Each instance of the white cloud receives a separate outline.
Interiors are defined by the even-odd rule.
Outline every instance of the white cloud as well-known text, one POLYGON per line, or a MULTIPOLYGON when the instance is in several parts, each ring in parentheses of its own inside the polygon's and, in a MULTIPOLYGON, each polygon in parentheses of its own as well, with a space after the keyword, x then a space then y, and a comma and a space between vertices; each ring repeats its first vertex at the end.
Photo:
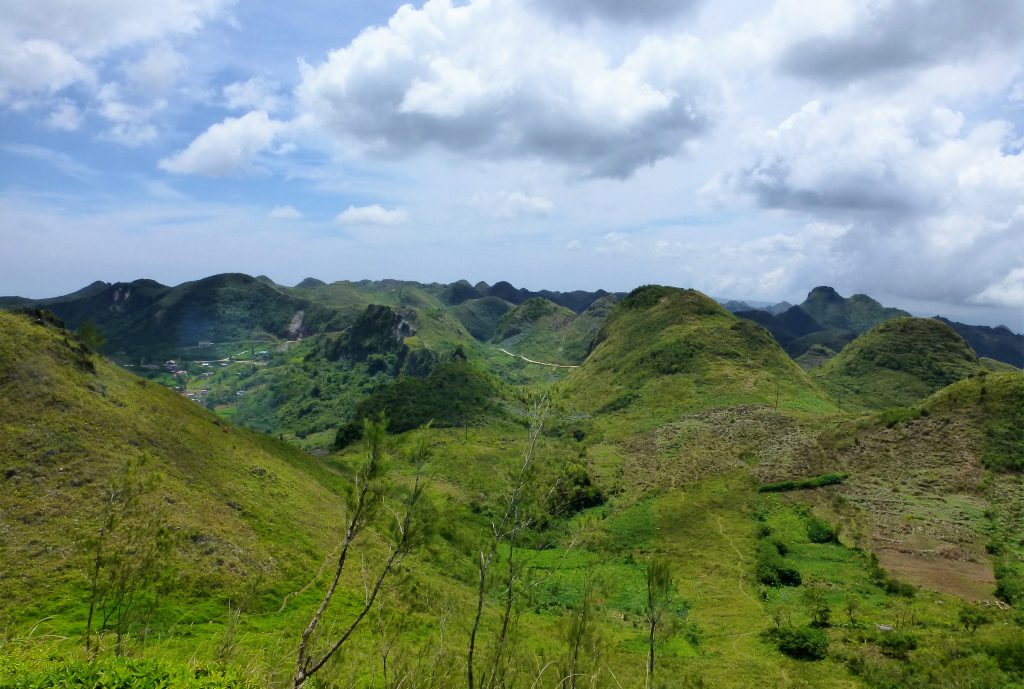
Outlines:
POLYGON ((254 77, 242 82, 234 82, 223 87, 223 93, 225 101, 228 108, 239 110, 261 110, 271 113, 280 108, 280 99, 277 94, 278 90, 277 86, 258 77, 254 77))
POLYGON ((157 137, 157 131, 150 119, 166 107, 166 100, 156 100, 143 105, 130 102, 123 97, 121 88, 116 83, 107 83, 99 91, 96 96, 100 115, 112 125, 101 137, 129 147, 136 147, 153 142, 157 137))
POLYGON ((253 111, 239 118, 226 118, 223 122, 211 126, 207 131, 200 135, 185 149, 159 161, 159 168, 177 174, 200 174, 212 176, 224 176, 239 172, 256 172, 260 169, 253 161, 259 154, 271 148, 276 140, 287 128, 287 124, 271 119, 264 111, 253 111))
POLYGON ((32 39, 18 42, 8 40, 0 31, 0 102, 37 93, 53 94, 75 83, 92 83, 96 78, 91 68, 63 49, 61 45, 53 41, 32 39))
MULTIPOLYGON (((128 0, 32 0, 9 3, 5 6, 0 34, 0 102, 17 97, 52 94, 77 83, 92 84, 95 80, 95 72, 110 54, 130 46, 159 42, 170 37, 193 33, 222 12, 232 0, 167 0, 157 3, 141 3, 128 0)), ((142 71, 156 68, 155 64, 139 66, 142 71)), ((157 54, 152 57, 158 62, 167 58, 157 54)))
POLYGON ((137 88, 145 92, 161 94, 173 86, 178 80, 186 64, 185 58, 166 41, 162 41, 149 49, 139 60, 125 65, 124 70, 129 81, 137 88))
POLYGON ((528 194, 521 191, 503 191, 489 193, 478 193, 466 200, 466 204, 476 209, 483 215, 498 219, 513 219, 531 216, 543 216, 550 215, 556 207, 552 201, 542 196, 528 194))
POLYGON ((337 215, 335 219, 339 224, 347 226, 393 226, 402 225, 408 221, 408 213, 402 208, 388 209, 374 203, 374 205, 359 207, 351 206, 343 212, 337 215))
MULTIPOLYGON (((839 22, 824 22, 811 26, 801 35, 792 35, 780 56, 780 64, 784 70, 795 75, 831 83, 843 83, 913 68, 920 69, 935 64, 953 63, 1014 44, 1019 45, 1024 39, 1024 6, 1017 0, 921 0, 914 2, 894 0, 866 3, 854 0, 831 2, 825 5, 840 5, 839 22)), ((806 3, 779 2, 786 11, 795 6, 805 12, 806 3)))
POLYGON ((455 7, 450 0, 428 0, 420 10, 406 4, 392 17, 387 26, 364 31, 345 48, 331 52, 322 65, 302 65, 302 82, 296 91, 299 110, 315 124, 351 148, 404 155, 436 147, 495 158, 539 158, 561 164, 585 176, 626 178, 638 168, 679 153, 687 142, 705 135, 716 115, 718 92, 704 74, 700 42, 688 34, 648 35, 622 51, 613 52, 599 39, 564 31, 522 3, 505 0, 480 0, 455 7))
POLYGON ((1024 266, 1013 269, 1002 278, 989 286, 970 300, 975 303, 989 304, 1011 308, 1017 308, 1024 309, 1024 266))
POLYGON ((304 217, 302 212, 301 212, 289 204, 284 206, 277 206, 272 209, 269 214, 269 217, 276 219, 292 220, 301 219, 304 217))
POLYGON ((734 192, 753 201, 757 207, 782 211, 850 227, 839 240, 830 243, 832 255, 846 273, 874 289, 914 299, 943 299, 962 304, 978 294, 997 304, 996 294, 1013 294, 1013 283, 993 285, 993 276, 1005 276, 1022 261, 1024 228, 1024 156, 1014 144, 1017 134, 1007 122, 993 121, 967 126, 963 114, 927 102, 912 106, 850 100, 831 107, 813 101, 765 134, 754 147, 749 162, 711 182, 708 193, 734 192))
POLYGON ((531 0, 538 10, 548 12, 555 16, 577 22, 592 19, 598 19, 622 23, 636 23, 640 24, 660 22, 691 13, 701 4, 704 0, 531 0))

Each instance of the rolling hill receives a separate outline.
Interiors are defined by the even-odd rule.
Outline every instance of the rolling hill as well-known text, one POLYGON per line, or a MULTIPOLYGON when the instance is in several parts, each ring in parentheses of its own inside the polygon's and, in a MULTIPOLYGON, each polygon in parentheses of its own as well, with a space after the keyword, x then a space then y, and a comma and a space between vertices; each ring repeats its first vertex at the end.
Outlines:
POLYGON ((646 285, 633 291, 613 308, 595 339, 595 346, 584 364, 566 383, 579 395, 580 405, 589 410, 610 410, 636 407, 662 414, 713 407, 749 404, 762 404, 809 412, 834 410, 832 403, 785 353, 764 328, 734 315, 698 291, 646 285))
POLYGON ((911 405, 944 387, 984 369, 971 347, 951 328, 938 320, 907 317, 887 321, 863 334, 844 348, 839 354, 811 371, 811 377, 845 407, 877 409, 911 405))

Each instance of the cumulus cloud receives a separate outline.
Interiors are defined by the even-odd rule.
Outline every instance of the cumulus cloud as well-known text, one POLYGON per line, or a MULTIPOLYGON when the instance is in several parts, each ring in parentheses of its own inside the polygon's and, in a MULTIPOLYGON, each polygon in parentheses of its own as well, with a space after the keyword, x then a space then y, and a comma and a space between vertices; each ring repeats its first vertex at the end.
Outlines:
POLYGON ((268 216, 274 219, 294 220, 301 219, 304 217, 302 213, 291 205, 286 205, 284 206, 277 206, 273 208, 268 216))
POLYGON ((239 118, 226 118, 223 122, 211 126, 207 131, 200 135, 185 149, 159 161, 159 168, 169 172, 179 174, 199 174, 211 176, 224 176, 239 172, 256 172, 261 169, 253 161, 259 154, 271 148, 287 127, 285 123, 271 119, 265 111, 253 111, 239 118))
POLYGON ((75 83, 91 83, 95 81, 94 71, 54 41, 31 39, 22 41, 10 40, 0 32, 0 102, 31 94, 53 94, 75 83))
POLYGON ((299 108, 318 127, 350 145, 391 155, 404 155, 434 147, 497 158, 537 158, 562 164, 585 176, 625 178, 640 167, 679 153, 686 143, 703 136, 714 123, 718 92, 702 74, 699 41, 689 35, 646 36, 620 57, 613 56, 599 41, 559 30, 527 5, 506 0, 480 0, 456 7, 450 0, 428 0, 420 10, 406 4, 392 17, 387 26, 363 31, 348 47, 332 52, 323 64, 302 66, 302 80, 296 92, 299 108))
POLYGON ((402 208, 386 209, 378 204, 362 207, 350 206, 344 211, 336 216, 335 221, 342 225, 349 226, 395 226, 404 224, 408 219, 408 213, 402 208))
POLYGON ((491 193, 479 193, 466 200, 466 204, 476 209, 483 215, 498 219, 513 219, 531 216, 549 216, 556 206, 552 201, 542 196, 528 194, 521 191, 499 191, 491 193))
MULTIPOLYGON (((834 19, 807 26, 804 33, 791 36, 787 46, 781 52, 779 64, 785 72, 828 83, 842 83, 895 71, 969 58, 990 50, 1020 44, 1024 39, 1024 5, 1017 0, 924 0, 913 2, 890 0, 866 3, 855 0, 831 0, 823 9, 832 13, 834 19)), ((807 5, 790 1, 779 3, 776 15, 787 14, 797 6, 807 5)))
POLYGON ((1024 259, 1024 204, 1019 191, 1024 187, 1024 160, 1015 130, 1007 122, 989 121, 968 128, 961 113, 925 103, 916 107, 860 102, 828 107, 813 101, 763 136, 755 146, 749 164, 713 180, 707 193, 745 196, 761 208, 778 209, 850 227, 830 247, 845 272, 857 275, 860 282, 890 293, 914 298, 943 299, 962 304, 970 300, 1002 303, 1000 295, 1015 295, 1013 272, 1024 259))
POLYGON ((122 0, 92 0, 85 2, 74 0, 19 0, 5 7, 3 20, 0 27, 0 101, 7 101, 13 98, 55 93, 76 83, 91 84, 95 79, 95 71, 107 55, 126 47, 161 41, 167 37, 192 33, 223 11, 232 0, 169 0, 158 3, 141 3, 122 0))
POLYGON ((186 64, 185 58, 166 41, 162 41, 150 49, 138 60, 125 65, 124 70, 128 79, 133 86, 143 91, 155 93, 163 93, 175 84, 186 64))

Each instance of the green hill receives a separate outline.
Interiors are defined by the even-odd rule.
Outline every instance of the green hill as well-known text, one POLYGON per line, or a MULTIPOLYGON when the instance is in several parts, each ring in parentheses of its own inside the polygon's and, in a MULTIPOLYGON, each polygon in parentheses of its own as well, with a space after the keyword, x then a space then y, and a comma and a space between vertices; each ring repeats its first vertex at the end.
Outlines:
POLYGON ((967 343, 948 326, 934 319, 898 318, 881 324, 853 341, 836 356, 811 372, 811 377, 846 407, 877 409, 910 405, 945 386, 983 369, 978 359, 967 343))
POLYGON ((345 481, 308 455, 256 433, 237 428, 170 391, 137 378, 86 351, 69 333, 45 317, 0 312, 0 466, 3 475, 0 505, 3 522, 0 618, 9 623, 54 616, 61 633, 80 633, 85 617, 90 559, 115 487, 129 465, 154 485, 141 499, 146 512, 163 516, 174 544, 161 567, 161 576, 172 576, 174 584, 160 603, 154 626, 200 623, 222 616, 221 607, 228 597, 238 597, 257 580, 262 580, 260 595, 271 600, 297 588, 333 542, 344 504, 339 492, 345 481))
POLYGON ((669 417, 684 411, 747 404, 763 404, 794 411, 818 412, 835 410, 833 405, 784 352, 765 329, 749 321, 734 316, 711 299, 696 291, 657 286, 644 286, 633 291, 616 305, 596 336, 595 347, 583 366, 570 377, 568 384, 582 407, 591 411, 642 408, 644 414, 669 417))

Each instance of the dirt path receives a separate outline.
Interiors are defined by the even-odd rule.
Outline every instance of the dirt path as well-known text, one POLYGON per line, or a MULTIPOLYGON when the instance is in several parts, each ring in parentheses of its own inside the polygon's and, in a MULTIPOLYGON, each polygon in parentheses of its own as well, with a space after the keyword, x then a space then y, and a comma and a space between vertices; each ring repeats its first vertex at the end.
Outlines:
POLYGON ((558 368, 573 369, 580 367, 576 365, 563 365, 533 360, 520 355, 515 354, 503 348, 498 348, 499 350, 507 355, 517 358, 529 363, 551 367, 558 368))
POLYGON ((725 531, 721 519, 716 517, 717 526, 720 534, 728 543, 737 555, 737 572, 738 578, 737 585, 740 592, 747 598, 753 602, 757 602, 746 590, 743 585, 743 575, 745 562, 746 558, 742 552, 735 544, 733 540, 725 531))

